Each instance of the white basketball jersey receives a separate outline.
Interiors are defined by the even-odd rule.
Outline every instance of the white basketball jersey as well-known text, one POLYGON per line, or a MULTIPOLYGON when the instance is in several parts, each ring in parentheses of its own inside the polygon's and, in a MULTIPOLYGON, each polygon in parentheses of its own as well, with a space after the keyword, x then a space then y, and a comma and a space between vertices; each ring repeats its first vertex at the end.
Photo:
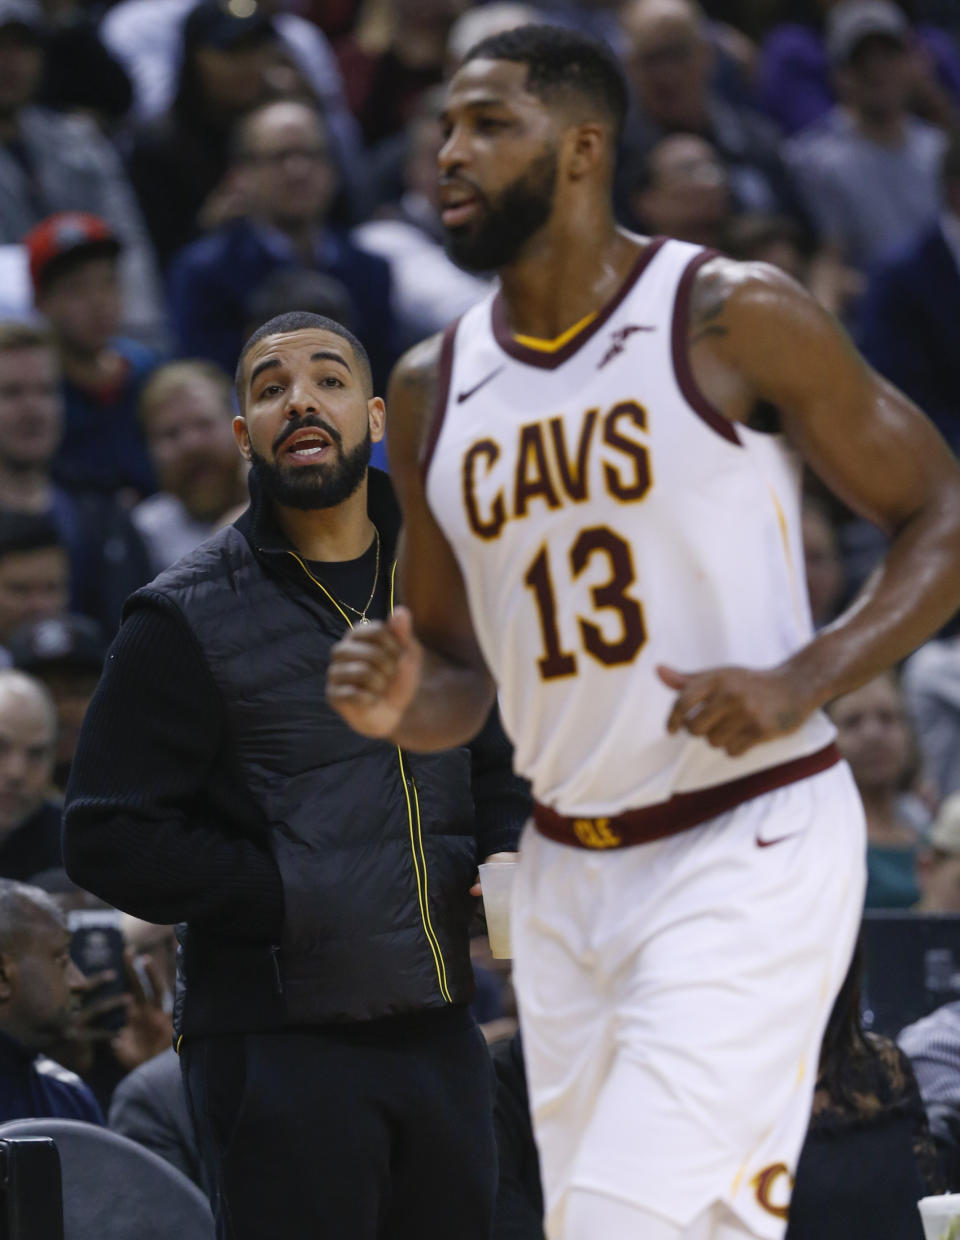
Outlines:
POLYGON ((506 327, 499 292, 473 308, 446 335, 441 366, 441 392, 426 473, 427 500, 460 563, 479 646, 499 688, 503 721, 515 745, 517 769, 531 780, 537 799, 564 815, 608 815, 668 800, 673 794, 714 786, 822 749, 833 737, 833 726, 819 712, 794 733, 733 757, 686 733, 668 735, 665 724, 675 696, 655 675, 659 663, 688 673, 727 664, 761 668, 776 665, 808 641, 812 633, 801 545, 799 464, 783 439, 729 423, 699 395, 686 360, 687 305, 695 271, 711 254, 683 242, 656 240, 645 250, 615 299, 561 347, 547 353, 516 341, 506 327))

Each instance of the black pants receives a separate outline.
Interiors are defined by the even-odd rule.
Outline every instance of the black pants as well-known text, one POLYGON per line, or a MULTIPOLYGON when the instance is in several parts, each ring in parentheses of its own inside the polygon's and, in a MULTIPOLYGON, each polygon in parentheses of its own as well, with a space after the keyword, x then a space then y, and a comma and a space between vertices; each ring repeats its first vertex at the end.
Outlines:
POLYGON ((342 1031, 290 1031, 183 1039, 180 1061, 201 1157, 213 1190, 218 1240, 489 1240, 496 1183, 496 1163, 492 1115, 492 1071, 485 1043, 475 1025, 441 1020, 384 1036, 384 1022, 342 1031))

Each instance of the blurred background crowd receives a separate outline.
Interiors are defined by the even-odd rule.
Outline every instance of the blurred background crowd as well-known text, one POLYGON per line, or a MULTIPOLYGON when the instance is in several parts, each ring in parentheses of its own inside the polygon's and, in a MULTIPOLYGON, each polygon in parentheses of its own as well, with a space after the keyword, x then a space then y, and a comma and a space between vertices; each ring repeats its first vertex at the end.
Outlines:
MULTIPOLYGON (((870 363, 924 408, 954 448, 960 447, 960 3, 946 0, 561 0, 117 0, 0 0, 0 668, 0 877, 43 887, 75 932, 73 989, 85 999, 48 1051, 86 1082, 82 1118, 97 1117, 148 1141, 198 1181, 199 1167, 179 1111, 164 1136, 145 1137, 128 1074, 138 1068, 148 1091, 177 1080, 170 1039, 174 930, 132 922, 71 885, 60 868, 59 806, 80 724, 128 594, 193 547, 245 505, 245 479, 232 437, 232 373, 245 335, 272 315, 294 309, 324 313, 352 328, 368 347, 379 392, 402 350, 445 325, 486 293, 486 281, 457 269, 443 252, 435 186, 442 84, 479 37, 535 20, 567 25, 607 41, 620 57, 633 95, 616 188, 622 223, 781 266, 842 320, 870 363)), ((925 916, 960 915, 960 625, 950 626, 897 669, 833 704, 831 713, 866 804, 870 838, 868 907, 925 916)), ((815 625, 833 620, 873 568, 885 539, 809 479, 804 526, 806 570, 815 625)), ((947 1003, 934 1030, 904 1038, 916 1063, 937 1064, 920 1082, 945 1148, 960 1138, 960 1004, 947 1003)), ((477 1013, 494 1042, 516 1028, 507 971, 476 936, 477 1013)), ((0 940, 10 932, 7 899, 0 899, 0 940)))

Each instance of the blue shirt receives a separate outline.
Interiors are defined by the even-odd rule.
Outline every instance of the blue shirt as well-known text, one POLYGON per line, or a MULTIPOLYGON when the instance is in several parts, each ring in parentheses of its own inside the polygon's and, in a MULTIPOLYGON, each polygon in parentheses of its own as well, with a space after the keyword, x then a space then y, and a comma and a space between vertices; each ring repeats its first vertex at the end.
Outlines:
POLYGON ((142 497, 152 493, 156 485, 148 450, 138 422, 137 407, 144 383, 161 360, 157 354, 132 340, 118 338, 110 346, 123 357, 127 367, 123 377, 111 390, 96 392, 80 387, 65 379, 62 385, 65 421, 64 437, 54 461, 54 477, 66 486, 112 493, 125 488, 132 488, 142 497))
MULTIPOLYGON (((170 266, 170 304, 172 321, 181 356, 212 359, 232 375, 247 333, 259 324, 251 323, 251 298, 275 272, 296 267, 300 262, 287 237, 248 219, 238 219, 183 249, 170 266)), ((312 269, 335 278, 344 286, 352 304, 355 319, 349 325, 368 351, 377 390, 382 392, 389 370, 398 355, 397 329, 393 313, 390 270, 385 259, 358 248, 347 235, 330 230, 318 231, 312 269)))
POLYGON ((105 1126, 105 1118, 90 1088, 75 1074, 43 1055, 29 1050, 0 1032, 0 1123, 18 1119, 46 1117, 76 1120, 105 1126))

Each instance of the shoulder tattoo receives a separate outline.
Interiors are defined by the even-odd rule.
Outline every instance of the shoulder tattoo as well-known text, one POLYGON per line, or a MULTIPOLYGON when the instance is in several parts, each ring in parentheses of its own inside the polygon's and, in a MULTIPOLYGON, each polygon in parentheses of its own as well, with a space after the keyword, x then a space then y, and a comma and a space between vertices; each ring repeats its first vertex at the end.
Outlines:
POLYGON ((728 302, 737 285, 728 276, 724 260, 713 260, 705 264, 694 280, 691 299, 688 344, 692 346, 710 337, 724 337, 729 335, 730 327, 724 320, 728 302))

